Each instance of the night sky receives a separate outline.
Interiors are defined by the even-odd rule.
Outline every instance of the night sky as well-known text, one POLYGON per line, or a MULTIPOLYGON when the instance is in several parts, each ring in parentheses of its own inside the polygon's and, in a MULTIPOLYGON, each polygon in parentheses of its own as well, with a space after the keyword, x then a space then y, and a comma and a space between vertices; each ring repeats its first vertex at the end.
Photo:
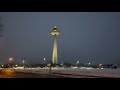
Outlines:
POLYGON ((111 64, 111 63, 116 64, 120 63, 120 13, 118 12, 0 12, 0 15, 2 19, 1 22, 4 26, 3 29, 3 33, 4 37, 0 37, 0 64, 3 63, 7 63, 8 61, 8 57, 13 55, 15 63, 16 62, 22 62, 24 56, 25 58, 26 56, 26 63, 44 63, 43 57, 44 58, 45 56, 46 60, 51 60, 52 58, 53 38, 50 33, 50 32, 54 26, 56 26, 60 29, 61 33, 58 37, 58 46, 59 62, 61 63, 63 62, 76 63, 79 59, 80 63, 88 63, 95 64, 99 63, 106 64, 106 63, 111 64))

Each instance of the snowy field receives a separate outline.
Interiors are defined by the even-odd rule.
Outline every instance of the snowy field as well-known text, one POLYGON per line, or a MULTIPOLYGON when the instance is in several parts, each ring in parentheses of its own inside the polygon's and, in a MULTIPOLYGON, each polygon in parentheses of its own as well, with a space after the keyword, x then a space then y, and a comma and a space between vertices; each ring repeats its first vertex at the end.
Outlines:
MULTIPOLYGON (((87 73, 102 73, 115 74, 120 74, 120 68, 114 69, 105 69, 91 68, 86 68, 84 67, 80 68, 75 67, 71 68, 52 68, 52 71, 67 72, 71 72, 75 73, 73 72, 87 73)), ((26 69, 20 68, 14 68, 15 70, 26 71, 34 71, 38 72, 41 71, 45 71, 43 72, 49 71, 49 68, 24 68, 26 69)))
POLYGON ((120 74, 120 68, 116 69, 104 69, 90 68, 66 68, 64 69, 60 69, 60 71, 67 72, 74 72, 87 73, 102 73, 107 74, 105 73, 114 74, 120 74))
MULTIPOLYGON (((115 77, 120 78, 120 68, 114 69, 103 69, 91 68, 87 68, 83 67, 81 68, 74 67, 70 68, 52 68, 52 72, 56 73, 71 74, 87 75, 100 76, 115 77)), ((25 72, 36 73, 49 73, 49 68, 25 68, 27 69, 20 68, 22 69, 18 68, 14 68, 15 71, 25 72)))
MULTIPOLYGON (((52 68, 52 71, 61 72, 65 72, 78 73, 94 73, 103 74, 101 73, 108 74, 120 74, 120 68, 114 69, 104 69, 90 68, 84 68, 86 67, 78 68, 75 67, 71 68, 52 68)), ((36 71, 39 72, 40 71, 44 71, 45 72, 49 71, 49 68, 29 68, 24 70, 36 71)))

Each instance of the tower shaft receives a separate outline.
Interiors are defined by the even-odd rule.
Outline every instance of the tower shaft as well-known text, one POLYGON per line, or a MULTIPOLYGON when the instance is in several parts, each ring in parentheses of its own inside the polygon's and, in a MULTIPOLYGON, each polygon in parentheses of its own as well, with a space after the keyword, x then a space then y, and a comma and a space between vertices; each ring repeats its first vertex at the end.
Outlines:
POLYGON ((57 49, 57 35, 54 35, 53 37, 54 41, 53 52, 52 60, 52 64, 58 64, 58 60, 57 49))

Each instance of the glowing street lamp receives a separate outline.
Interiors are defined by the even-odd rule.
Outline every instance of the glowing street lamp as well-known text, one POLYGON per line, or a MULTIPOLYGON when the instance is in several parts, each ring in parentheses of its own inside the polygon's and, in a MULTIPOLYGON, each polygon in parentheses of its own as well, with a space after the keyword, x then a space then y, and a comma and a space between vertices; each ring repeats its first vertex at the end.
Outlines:
POLYGON ((88 63, 88 68, 90 64, 91 63, 88 63))
POLYGON ((23 65, 25 61, 23 59, 22 63, 23 61, 23 65))
POLYGON ((19 65, 14 65, 17 67, 19 65))
POLYGON ((78 64, 80 62, 78 61, 75 63, 78 64))
POLYGON ((46 58, 43 58, 44 62, 45 65, 47 63, 46 58))
POLYGON ((9 57, 9 61, 13 61, 13 60, 12 56, 10 59, 9 57))
POLYGON ((76 67, 79 67, 79 61, 76 62, 76 67))
POLYGON ((44 57, 44 62, 46 60, 44 57))
POLYGON ((24 63, 25 63, 24 59, 22 62, 24 67, 25 67, 24 63))
MULTIPOLYGON (((13 60, 12 56, 11 58, 10 56, 9 61, 12 65, 13 60)), ((13 68, 13 65, 12 66, 13 68)))

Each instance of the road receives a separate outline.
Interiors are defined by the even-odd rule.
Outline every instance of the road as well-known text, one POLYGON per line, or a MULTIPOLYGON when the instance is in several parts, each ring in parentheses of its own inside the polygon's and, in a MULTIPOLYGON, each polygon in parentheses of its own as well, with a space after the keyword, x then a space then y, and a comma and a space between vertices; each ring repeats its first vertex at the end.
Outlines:
POLYGON ((62 78, 64 77, 53 75, 43 74, 39 74, 29 73, 17 72, 11 69, 12 70, 8 69, 4 69, 6 70, 0 70, 0 78, 62 78))
POLYGON ((80 75, 74 74, 63 73, 57 72, 52 72, 51 75, 47 73, 39 73, 41 72, 37 73, 27 72, 17 71, 10 69, 4 69, 0 70, 0 78, 110 78, 108 77, 99 76, 87 75, 82 75, 78 74, 80 75))

